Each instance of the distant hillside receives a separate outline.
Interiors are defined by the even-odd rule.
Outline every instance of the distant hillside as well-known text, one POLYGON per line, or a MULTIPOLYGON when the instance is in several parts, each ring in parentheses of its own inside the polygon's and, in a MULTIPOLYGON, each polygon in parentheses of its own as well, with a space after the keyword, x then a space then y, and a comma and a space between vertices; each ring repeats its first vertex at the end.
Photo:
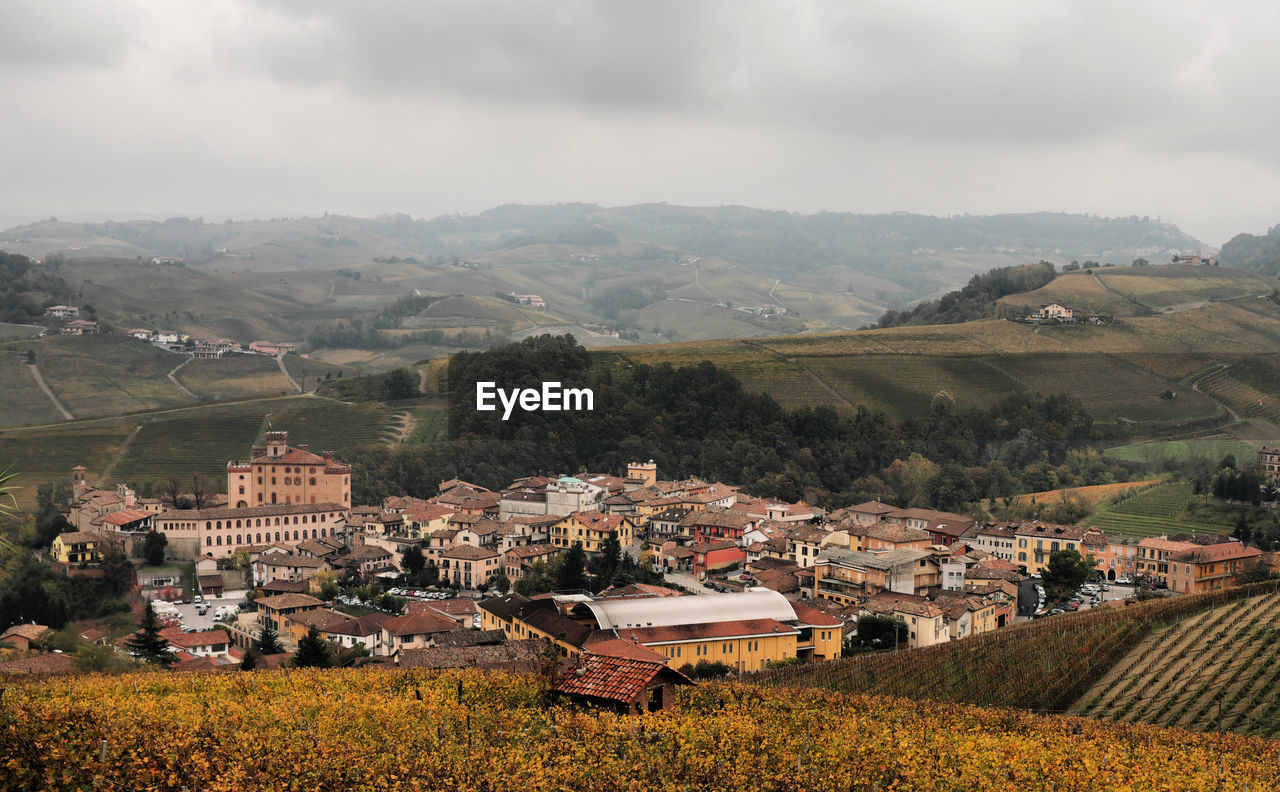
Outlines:
POLYGON ((1036 264, 992 269, 983 275, 976 275, 961 289, 947 294, 937 300, 922 301, 909 310, 886 312, 875 325, 880 328, 908 325, 950 324, 995 316, 999 299, 1011 294, 1033 291, 1052 281, 1056 273, 1052 262, 1042 261, 1036 264))
MULTIPOLYGON (((556 318, 592 345, 609 345, 616 334, 634 342, 782 335, 817 330, 851 329, 871 323, 886 313, 961 287, 976 273, 1041 260, 1163 258, 1169 252, 1202 247, 1173 226, 1135 217, 1110 219, 1053 213, 940 218, 915 215, 792 214, 739 207, 693 208, 660 204, 607 208, 582 203, 552 206, 502 206, 473 216, 445 216, 424 220, 394 214, 371 219, 333 216, 216 223, 181 217, 158 221, 79 223, 44 220, 0 232, 0 248, 35 256, 57 253, 71 260, 68 278, 86 283, 86 300, 107 285, 128 290, 97 300, 115 305, 121 323, 151 315, 192 314, 179 329, 234 334, 238 326, 257 333, 290 331, 294 341, 312 327, 298 323, 376 314, 382 305, 407 293, 479 297, 515 292, 541 295, 556 318), (162 288, 182 287, 188 298, 161 297, 135 285, 157 274, 162 288), (238 292, 248 297, 243 308, 224 297, 238 292)), ((513 337, 543 323, 521 319, 508 328, 513 337)), ((458 331, 484 329, 463 317, 458 331)))
POLYGON ((1258 236, 1246 233, 1239 234, 1227 242, 1221 249, 1219 260, 1223 265, 1260 272, 1269 275, 1280 275, 1280 224, 1269 230, 1265 236, 1258 236))
POLYGON ((998 302, 1012 314, 1021 314, 1047 302, 1057 302, 1116 316, 1130 316, 1179 311, 1213 302, 1229 301, 1268 295, 1280 282, 1256 272, 1225 267, 1159 265, 1142 267, 1101 267, 1088 270, 1065 273, 1037 290, 1008 295, 998 302))

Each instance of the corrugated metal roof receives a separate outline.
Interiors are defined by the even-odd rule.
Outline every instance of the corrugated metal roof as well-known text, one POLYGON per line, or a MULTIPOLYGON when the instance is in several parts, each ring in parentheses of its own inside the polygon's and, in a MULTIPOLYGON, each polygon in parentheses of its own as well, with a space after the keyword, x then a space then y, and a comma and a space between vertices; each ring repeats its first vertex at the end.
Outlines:
POLYGON ((791 604, 779 592, 763 589, 753 589, 742 593, 618 600, 598 600, 583 604, 591 611, 600 629, 667 626, 753 619, 773 619, 784 622, 795 620, 796 616, 791 604))

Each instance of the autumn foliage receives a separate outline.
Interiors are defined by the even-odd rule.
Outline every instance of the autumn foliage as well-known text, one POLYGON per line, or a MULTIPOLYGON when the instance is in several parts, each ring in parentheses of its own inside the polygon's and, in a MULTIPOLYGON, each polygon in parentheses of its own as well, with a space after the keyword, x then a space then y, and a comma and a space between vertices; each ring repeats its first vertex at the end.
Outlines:
POLYGON ((1280 742, 876 697, 848 697, 825 691, 713 684, 683 690, 680 710, 633 717, 562 707, 543 708, 539 679, 503 674, 311 669, 251 673, 94 676, 9 684, 4 691, 0 720, 0 789, 209 790, 521 790, 525 792, 572 790, 976 790, 1160 790, 1269 788, 1280 760, 1280 742))

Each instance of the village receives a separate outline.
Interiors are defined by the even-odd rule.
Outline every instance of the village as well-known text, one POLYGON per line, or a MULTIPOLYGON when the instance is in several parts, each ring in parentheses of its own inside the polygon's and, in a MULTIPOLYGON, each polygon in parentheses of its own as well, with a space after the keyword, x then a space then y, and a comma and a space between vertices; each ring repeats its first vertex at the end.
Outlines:
MULTIPOLYGON (((1093 584, 1052 614, 1083 607, 1122 606, 1135 584, 1176 594, 1202 593, 1232 586, 1262 551, 1218 535, 1115 540, 1094 528, 1029 521, 987 524, 959 514, 866 501, 828 513, 805 504, 750 497, 730 483, 661 479, 655 462, 634 462, 621 472, 518 479, 499 492, 459 480, 442 481, 434 498, 390 497, 377 504, 351 504, 351 468, 331 454, 289 444, 286 431, 269 431, 247 460, 227 463, 226 494, 207 495, 196 509, 178 499, 140 498, 125 485, 103 490, 88 484, 83 466, 75 469, 66 517, 75 529, 53 539, 48 558, 68 575, 91 575, 113 548, 132 559, 137 590, 158 619, 175 670, 236 669, 265 642, 270 650, 253 659, 261 668, 282 666, 309 641, 321 640, 343 662, 419 667, 535 668, 551 648, 562 662, 587 663, 606 676, 640 665, 656 679, 680 681, 701 674, 750 674, 782 664, 830 661, 866 649, 901 651, 954 641, 1048 614, 1041 578, 1059 549, 1094 558, 1093 584), (602 580, 566 565, 629 567, 637 574, 602 580), (894 624, 887 637, 868 648, 868 626, 894 624)), ((0 640, 22 650, 38 644, 41 624, 11 627, 0 640)), ((88 626, 81 637, 129 655, 131 639, 88 626)), ((48 671, 71 662, 64 656, 43 658, 48 671)))
MULTIPOLYGON (((203 359, 217 359, 233 353, 257 354, 278 357, 296 351, 296 345, 288 342, 254 341, 245 346, 234 339, 222 338, 201 338, 171 330, 153 330, 145 328, 132 328, 125 334, 131 338, 149 343, 164 350, 203 359)), ((45 309, 44 316, 49 322, 48 329, 40 328, 42 336, 53 330, 62 335, 94 336, 109 332, 99 322, 82 318, 80 306, 54 305, 45 309)))

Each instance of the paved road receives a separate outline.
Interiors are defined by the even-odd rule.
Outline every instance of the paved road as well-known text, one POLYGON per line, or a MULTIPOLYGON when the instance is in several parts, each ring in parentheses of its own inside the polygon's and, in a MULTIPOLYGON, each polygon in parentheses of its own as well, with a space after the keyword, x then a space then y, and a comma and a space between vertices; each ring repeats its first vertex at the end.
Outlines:
POLYGON ((672 582, 679 584, 694 594, 708 594, 713 593, 708 589, 704 588, 703 584, 696 579, 694 575, 687 573, 670 572, 665 575, 666 580, 672 582))
POLYGON ((1038 593, 1035 586, 1039 581, 1035 579, 1027 578, 1020 582, 1019 587, 1018 607, 1017 615, 1021 617, 1031 617, 1037 609, 1038 605, 1038 593))

